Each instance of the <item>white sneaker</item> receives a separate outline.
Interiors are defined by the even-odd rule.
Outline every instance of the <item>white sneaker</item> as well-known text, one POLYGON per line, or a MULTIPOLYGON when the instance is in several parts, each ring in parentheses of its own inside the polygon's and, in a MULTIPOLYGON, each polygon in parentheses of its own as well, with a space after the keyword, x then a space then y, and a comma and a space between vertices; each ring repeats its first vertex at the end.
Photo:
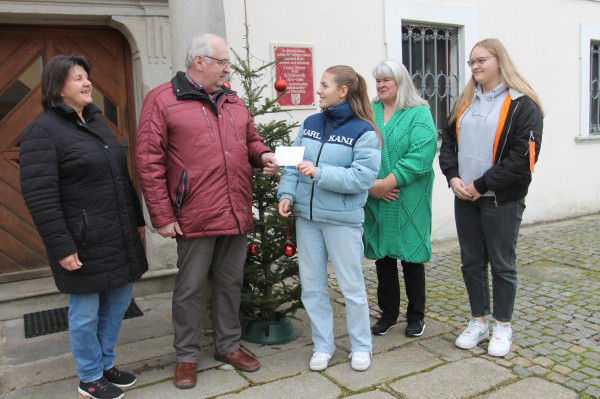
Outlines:
POLYGON ((351 358, 351 366, 354 370, 359 371, 364 371, 368 369, 370 365, 371 352, 363 351, 358 351, 350 353, 349 358, 351 358))
POLYGON ((497 324, 494 328, 492 338, 489 344, 488 349, 488 355, 492 356, 503 357, 507 355, 510 351, 511 345, 513 340, 512 331, 510 324, 500 325, 502 324, 497 324))
POLYGON ((475 347, 480 342, 484 340, 489 338, 489 328, 487 322, 485 324, 473 319, 472 319, 469 324, 467 328, 459 335, 455 342, 456 346, 463 349, 470 349, 475 347))
POLYGON ((327 368, 329 360, 331 359, 331 355, 327 353, 319 352, 314 352, 310 361, 310 369, 314 371, 321 371, 327 368))

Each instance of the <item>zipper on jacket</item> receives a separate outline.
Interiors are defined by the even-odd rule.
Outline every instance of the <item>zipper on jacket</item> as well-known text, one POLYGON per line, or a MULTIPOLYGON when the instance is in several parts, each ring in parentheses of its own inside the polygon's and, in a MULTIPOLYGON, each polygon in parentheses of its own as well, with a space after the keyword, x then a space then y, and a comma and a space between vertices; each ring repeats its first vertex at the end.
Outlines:
MULTIPOLYGON (((515 113, 520 103, 521 102, 517 102, 514 110, 512 111, 508 127, 506 131, 506 135, 505 140, 503 143, 502 148, 498 156, 499 161, 501 157, 505 147, 508 140, 508 136, 512 125, 512 121, 515 113)), ((494 201, 495 207, 499 207, 498 206, 496 194, 494 191, 494 201)), ((496 160, 494 160, 495 164, 496 160)))
MULTIPOLYGON (((518 101, 515 107, 515 108, 511 114, 511 116, 508 127, 506 135, 505 140, 503 143, 503 145, 498 158, 499 161, 504 150, 506 144, 508 140, 508 135, 510 131, 510 129, 512 125, 512 121, 515 113, 520 103, 518 101)), ((494 163, 496 162, 494 159, 494 163)))
MULTIPOLYGON (((317 167, 319 162, 321 153, 325 143, 326 143, 333 127, 334 122, 333 119, 327 131, 320 148, 315 163, 315 167, 317 167)), ((313 220, 313 208, 314 188, 315 184, 313 181, 311 189, 310 208, 310 220, 313 220)))
POLYGON ((84 247, 87 243, 88 237, 88 218, 87 214, 85 210, 82 210, 82 219, 81 234, 82 244, 84 247))
POLYGON ((181 215, 181 212, 187 190, 187 170, 183 170, 178 185, 177 185, 175 202, 178 209, 179 214, 181 215))
POLYGON ((232 126, 235 139, 237 140, 237 136, 234 124, 234 122, 229 109, 228 107, 225 107, 228 113, 230 121, 231 121, 232 126))
POLYGON ((211 136, 213 142, 215 142, 215 138, 213 133, 212 126, 206 111, 204 105, 202 108, 208 123, 211 136))

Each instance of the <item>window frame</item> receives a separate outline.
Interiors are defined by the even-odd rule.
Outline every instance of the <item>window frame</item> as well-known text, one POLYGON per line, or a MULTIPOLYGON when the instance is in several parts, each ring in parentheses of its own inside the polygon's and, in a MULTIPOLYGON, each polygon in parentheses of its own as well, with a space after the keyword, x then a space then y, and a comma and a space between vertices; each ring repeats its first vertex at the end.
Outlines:
MULTIPOLYGON (((410 1, 384 0, 385 34, 387 49, 387 57, 402 62, 402 25, 407 24, 419 24, 454 27, 458 28, 458 52, 459 94, 463 90, 466 83, 471 77, 471 71, 466 64, 469 52, 478 40, 479 13, 477 7, 460 6, 435 4, 426 4, 410 1)), ((438 130, 444 126, 436 126, 438 130)))
POLYGON ((600 41, 600 25, 588 24, 581 24, 581 39, 580 48, 581 70, 581 111, 579 136, 575 137, 576 142, 585 143, 595 142, 600 143, 600 135, 590 135, 589 129, 590 115, 590 72, 591 66, 590 47, 592 42, 600 41))

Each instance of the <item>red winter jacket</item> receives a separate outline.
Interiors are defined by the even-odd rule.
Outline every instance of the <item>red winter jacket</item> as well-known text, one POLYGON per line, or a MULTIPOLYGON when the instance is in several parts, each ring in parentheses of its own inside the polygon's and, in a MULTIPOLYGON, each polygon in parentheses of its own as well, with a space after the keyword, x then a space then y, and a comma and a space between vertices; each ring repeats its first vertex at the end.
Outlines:
POLYGON ((260 154, 270 151, 263 143, 246 108, 235 92, 226 89, 215 105, 205 93, 194 90, 180 71, 171 81, 152 90, 145 98, 140 117, 136 146, 136 166, 152 225, 156 228, 177 221, 182 229, 184 238, 207 236, 242 234, 253 229, 252 201, 253 167, 260 167, 260 154))

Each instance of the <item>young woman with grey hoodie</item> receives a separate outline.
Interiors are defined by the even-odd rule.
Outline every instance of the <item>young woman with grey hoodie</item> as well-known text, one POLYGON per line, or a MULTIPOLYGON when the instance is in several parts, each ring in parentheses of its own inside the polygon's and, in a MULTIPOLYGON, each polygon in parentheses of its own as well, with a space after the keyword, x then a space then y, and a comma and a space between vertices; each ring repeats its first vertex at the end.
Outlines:
POLYGON ((489 328, 485 317, 490 314, 490 296, 488 278, 488 262, 491 266, 493 287, 493 313, 496 323, 488 350, 489 355, 502 357, 509 353, 512 342, 511 324, 517 285, 516 266, 516 245, 528 188, 541 145, 543 122, 543 112, 539 98, 524 78, 519 74, 502 43, 496 39, 485 39, 476 44, 472 50, 468 64, 471 68, 472 77, 456 102, 448 124, 442 131, 442 142, 439 159, 441 168, 455 196, 455 218, 461 253, 462 271, 469 298, 472 318, 468 326, 456 340, 455 345, 464 349, 473 348, 480 342, 489 338, 489 328))

